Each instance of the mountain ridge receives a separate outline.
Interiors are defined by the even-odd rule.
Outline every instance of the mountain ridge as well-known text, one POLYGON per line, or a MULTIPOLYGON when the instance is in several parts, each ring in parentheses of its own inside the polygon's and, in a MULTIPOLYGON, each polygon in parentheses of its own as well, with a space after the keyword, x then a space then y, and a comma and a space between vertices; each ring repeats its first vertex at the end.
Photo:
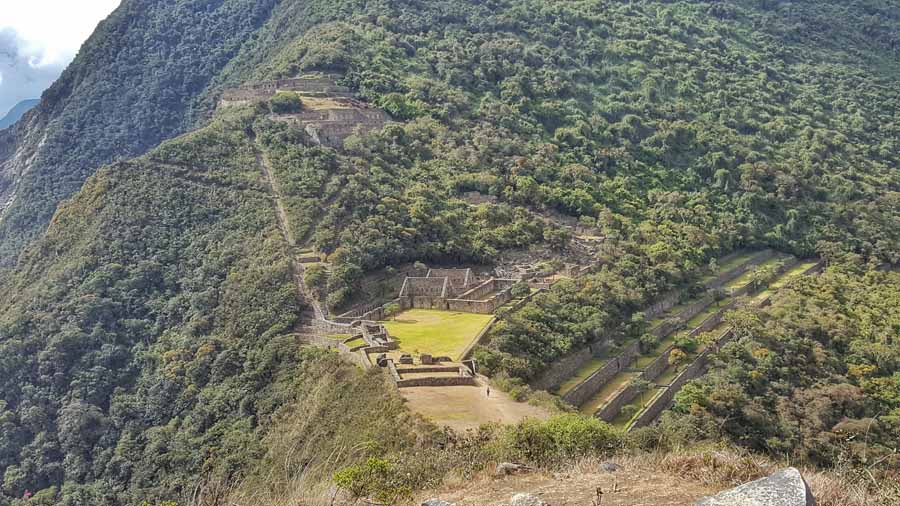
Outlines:
POLYGON ((39 104, 40 99, 27 99, 20 102, 11 108, 3 118, 0 118, 0 129, 5 129, 9 127, 19 120, 24 114, 39 104))
POLYGON ((39 493, 30 504, 218 504, 233 491, 253 505, 258 493, 274 500, 313 490, 328 495, 335 481, 373 495, 435 489, 446 476, 471 476, 498 457, 549 469, 582 456, 695 443, 687 434, 825 466, 877 456, 889 481, 896 412, 895 278, 873 267, 900 260, 900 179, 898 157, 898 9, 887 2, 579 2, 434 0, 391 2, 128 0, 100 27, 28 120, 0 133, 0 467, 4 469, 0 506, 21 506, 26 491, 39 493), (600 421, 575 415, 495 429, 477 437, 441 432, 412 414, 380 370, 362 371, 337 355, 301 344, 296 325, 317 296, 327 312, 394 296, 382 281, 421 261, 434 266, 472 265, 509 270, 521 263, 554 276, 562 263, 586 263, 573 235, 587 229, 599 245, 585 276, 555 283, 496 324, 476 354, 480 369, 517 397, 533 396, 561 409, 549 393, 528 393, 528 381, 568 353, 598 339, 648 341, 643 309, 673 290, 696 295, 700 281, 727 252, 766 247, 828 262, 827 275, 798 283, 772 311, 738 311, 731 317, 740 337, 713 364, 714 372, 679 393, 671 420, 625 438, 600 421), (379 130, 351 135, 337 148, 319 144, 264 99, 234 108, 215 108, 224 89, 315 72, 335 74, 359 101, 386 111, 392 121, 379 130), (300 237, 320 265, 302 280, 312 296, 296 288, 289 237, 300 237), (865 452, 841 438, 876 418, 865 452), (278 183, 281 206, 275 208, 265 175, 278 183), (865 308, 846 310, 841 301, 864 301, 865 308))

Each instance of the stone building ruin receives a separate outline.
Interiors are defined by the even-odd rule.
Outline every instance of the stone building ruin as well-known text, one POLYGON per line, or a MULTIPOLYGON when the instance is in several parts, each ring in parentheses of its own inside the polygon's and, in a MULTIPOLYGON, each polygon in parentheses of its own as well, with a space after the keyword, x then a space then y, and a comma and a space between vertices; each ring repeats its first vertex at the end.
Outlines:
POLYGON ((356 99, 350 89, 337 83, 341 76, 328 74, 312 74, 299 77, 247 84, 236 89, 226 90, 222 95, 218 107, 231 107, 248 105, 269 99, 279 92, 293 92, 298 94, 304 102, 304 109, 296 113, 271 115, 274 119, 295 124, 302 128, 313 143, 333 147, 342 147, 345 139, 355 133, 363 134, 380 129, 391 119, 384 111, 356 99))
POLYGON ((490 314, 513 298, 510 290, 519 280, 491 278, 484 280, 478 280, 470 269, 431 269, 425 277, 407 277, 402 286, 398 300, 401 308, 438 309, 485 314, 490 314))

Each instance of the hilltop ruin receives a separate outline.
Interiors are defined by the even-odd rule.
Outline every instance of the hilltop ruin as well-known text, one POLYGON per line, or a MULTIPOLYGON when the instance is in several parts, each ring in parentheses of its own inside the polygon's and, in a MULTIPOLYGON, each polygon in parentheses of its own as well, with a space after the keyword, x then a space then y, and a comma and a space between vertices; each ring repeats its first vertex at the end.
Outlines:
POLYGON ((293 92, 300 96, 303 106, 302 111, 285 114, 272 114, 272 119, 292 123, 302 128, 314 143, 336 148, 342 147, 345 139, 356 132, 362 134, 381 129, 390 119, 387 113, 355 98, 350 89, 337 83, 341 76, 328 74, 312 74, 294 78, 254 83, 249 84, 236 89, 226 90, 220 99, 219 107, 234 107, 248 105, 269 99, 279 92, 293 92))

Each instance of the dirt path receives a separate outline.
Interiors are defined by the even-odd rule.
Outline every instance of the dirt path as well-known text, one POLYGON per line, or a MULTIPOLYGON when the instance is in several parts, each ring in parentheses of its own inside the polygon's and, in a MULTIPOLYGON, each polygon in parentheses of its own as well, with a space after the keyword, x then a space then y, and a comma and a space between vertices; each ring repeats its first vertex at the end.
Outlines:
POLYGON ((692 506, 697 499, 717 492, 706 486, 670 475, 626 466, 614 473, 608 473, 595 469, 577 473, 553 475, 537 473, 493 479, 485 478, 465 483, 423 496, 421 500, 436 497, 461 506, 495 506, 506 503, 516 493, 528 493, 538 496, 552 506, 591 506, 595 504, 598 486, 603 492, 601 506, 692 506))
POLYGON ((325 320, 325 314, 320 302, 308 291, 303 279, 304 267, 297 259, 297 244, 292 232, 283 201, 282 194, 270 162, 263 148, 257 141, 256 152, 257 163, 261 167, 264 177, 268 184, 275 205, 278 224, 289 247, 293 274, 300 298, 305 302, 309 303, 313 310, 315 320, 325 320))
POLYGON ((546 419, 550 413, 544 409, 524 403, 516 402, 503 392, 492 389, 490 397, 486 397, 486 388, 482 386, 445 386, 443 387, 426 387, 404 388, 400 390, 410 409, 421 414, 434 423, 459 431, 475 429, 482 424, 493 422, 514 423, 526 418, 546 419))

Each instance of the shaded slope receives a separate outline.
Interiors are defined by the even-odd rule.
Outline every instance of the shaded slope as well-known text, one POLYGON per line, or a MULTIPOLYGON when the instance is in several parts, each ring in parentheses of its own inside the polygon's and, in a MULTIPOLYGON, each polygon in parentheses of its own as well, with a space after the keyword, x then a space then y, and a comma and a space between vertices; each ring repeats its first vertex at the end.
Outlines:
POLYGON ((15 105, 4 117, 0 118, 0 129, 4 129, 7 128, 19 120, 23 115, 34 107, 39 103, 39 99, 30 99, 28 100, 24 100, 15 105))
POLYGON ((253 31, 266 19, 274 1, 230 0, 212 3, 189 0, 162 2, 147 0, 126 0, 97 29, 84 45, 75 60, 43 96, 38 118, 16 137, 17 149, 0 160, 0 264, 10 264, 25 243, 37 235, 52 215, 59 201, 72 195, 99 166, 116 160, 141 154, 164 140, 184 131, 196 115, 197 98, 253 31), (29 156, 14 156, 29 151, 29 156))

